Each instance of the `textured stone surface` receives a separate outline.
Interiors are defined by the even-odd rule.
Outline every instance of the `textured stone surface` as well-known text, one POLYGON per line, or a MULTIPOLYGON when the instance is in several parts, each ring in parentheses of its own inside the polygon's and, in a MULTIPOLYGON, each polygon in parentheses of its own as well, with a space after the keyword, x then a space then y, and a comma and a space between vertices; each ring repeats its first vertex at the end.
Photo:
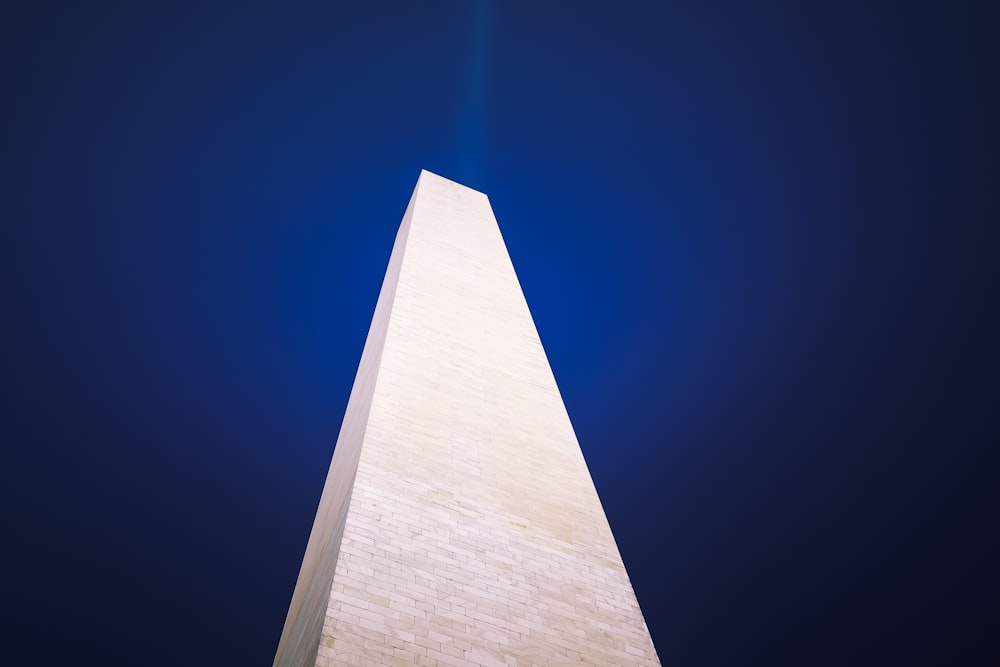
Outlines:
POLYGON ((275 665, 655 665, 659 662, 486 196, 427 172, 422 172, 398 235, 275 661, 275 665))

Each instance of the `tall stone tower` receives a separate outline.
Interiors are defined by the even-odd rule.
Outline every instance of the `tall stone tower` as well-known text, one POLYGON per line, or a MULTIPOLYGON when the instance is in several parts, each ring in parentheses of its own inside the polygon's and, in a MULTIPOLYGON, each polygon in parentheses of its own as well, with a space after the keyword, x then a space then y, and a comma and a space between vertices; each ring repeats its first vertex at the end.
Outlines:
POLYGON ((528 309, 489 202, 485 195, 423 170, 399 228, 274 662, 275 667, 324 667, 336 665, 656 665, 660 664, 528 309))

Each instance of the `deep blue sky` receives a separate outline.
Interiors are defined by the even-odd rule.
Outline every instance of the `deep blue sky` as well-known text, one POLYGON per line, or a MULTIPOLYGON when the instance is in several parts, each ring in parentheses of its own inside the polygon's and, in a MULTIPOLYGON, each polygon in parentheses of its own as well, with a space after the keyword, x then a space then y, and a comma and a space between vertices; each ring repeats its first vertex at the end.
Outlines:
POLYGON ((11 664, 268 665, 272 658, 397 226, 421 167, 488 192, 664 665, 963 663, 996 644, 997 616, 997 255, 997 19, 982 4, 694 2, 690 3, 456 2, 426 3, 4 3, 0 16, 0 235, 4 649, 11 664))

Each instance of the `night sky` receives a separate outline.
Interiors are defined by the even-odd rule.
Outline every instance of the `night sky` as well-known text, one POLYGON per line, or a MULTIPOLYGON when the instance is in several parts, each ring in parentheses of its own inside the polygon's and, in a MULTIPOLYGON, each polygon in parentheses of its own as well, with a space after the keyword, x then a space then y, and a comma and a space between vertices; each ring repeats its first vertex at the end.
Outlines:
POLYGON ((0 12, 0 373, 4 665, 270 665, 397 228, 421 167, 488 193, 663 665, 975 664, 998 645, 998 584, 998 309, 998 19, 985 4, 921 3, 572 2, 50 3, 5 1, 0 12))

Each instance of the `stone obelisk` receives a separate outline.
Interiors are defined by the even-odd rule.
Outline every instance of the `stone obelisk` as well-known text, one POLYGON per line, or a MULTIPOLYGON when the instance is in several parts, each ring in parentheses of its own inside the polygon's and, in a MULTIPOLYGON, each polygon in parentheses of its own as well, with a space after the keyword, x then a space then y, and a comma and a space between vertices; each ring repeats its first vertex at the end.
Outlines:
POLYGON ((659 665, 658 658, 527 306, 487 196, 483 194, 423 170, 399 228, 274 662, 275 667, 354 665, 659 665))

